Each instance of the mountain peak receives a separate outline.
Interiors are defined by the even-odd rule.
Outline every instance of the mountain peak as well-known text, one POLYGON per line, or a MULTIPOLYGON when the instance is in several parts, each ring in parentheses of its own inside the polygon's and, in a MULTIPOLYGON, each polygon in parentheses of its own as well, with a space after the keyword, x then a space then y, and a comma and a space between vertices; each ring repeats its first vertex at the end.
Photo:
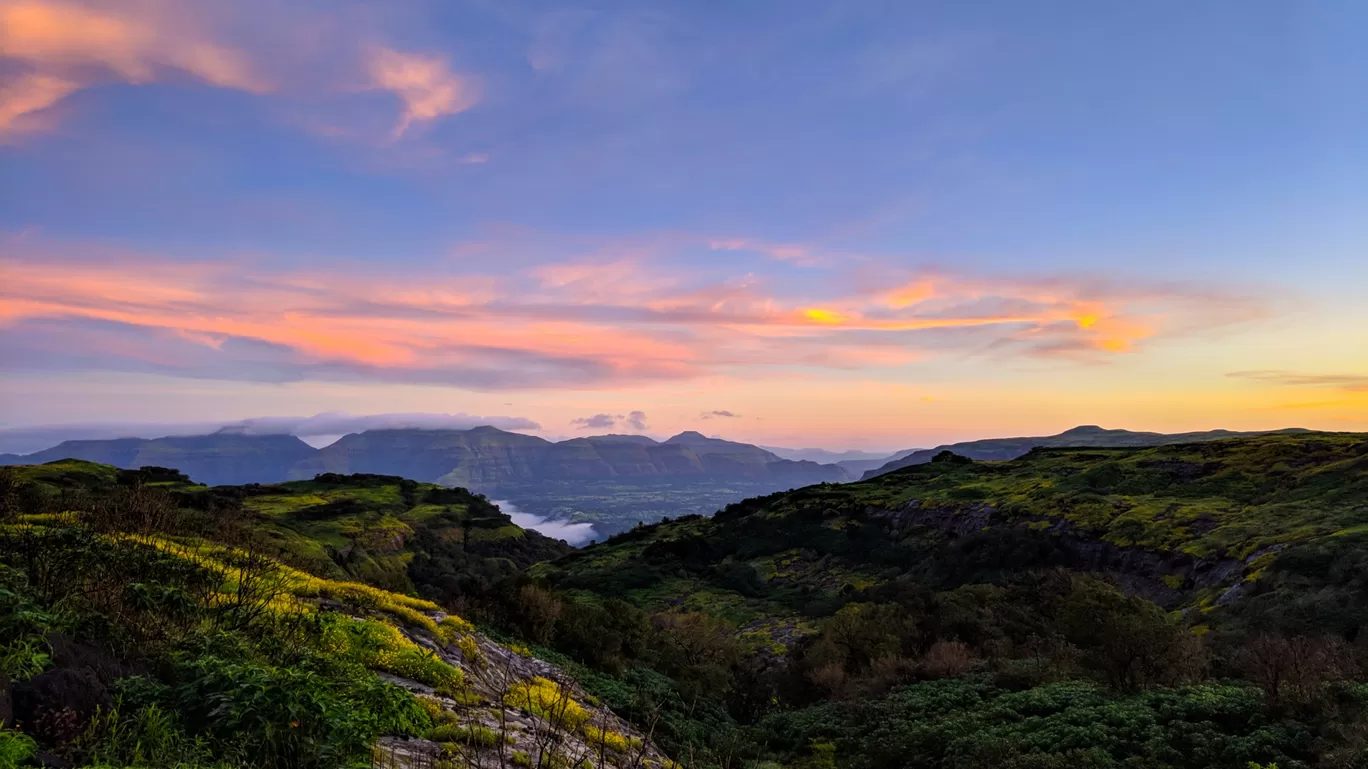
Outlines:
POLYGON ((668 439, 667 442, 703 441, 712 440, 697 431, 690 430, 684 431, 668 439))
POLYGON ((1065 431, 1059 435, 1069 435, 1073 436, 1084 435, 1095 435, 1109 431, 1097 425, 1080 425, 1065 431))

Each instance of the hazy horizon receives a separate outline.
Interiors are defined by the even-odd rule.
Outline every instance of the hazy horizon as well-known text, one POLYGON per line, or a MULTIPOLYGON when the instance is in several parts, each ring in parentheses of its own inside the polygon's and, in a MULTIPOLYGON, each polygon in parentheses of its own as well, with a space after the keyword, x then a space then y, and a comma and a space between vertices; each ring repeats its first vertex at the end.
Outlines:
MULTIPOLYGON (((66 440, 106 440, 122 438, 158 438, 208 435, 223 430, 239 430, 252 435, 292 435, 315 448, 324 448, 350 433, 380 429, 465 430, 486 426, 539 437, 555 442, 609 434, 639 435, 661 441, 685 431, 697 431, 708 437, 751 443, 729 435, 709 430, 707 424, 670 433, 626 429, 577 435, 549 432, 515 417, 480 418, 467 415, 430 414, 372 415, 319 414, 312 417, 263 417, 220 423, 156 423, 140 424, 118 423, 77 423, 23 426, 0 426, 0 453, 26 454, 53 447, 66 440)), ((975 433, 955 434, 894 447, 880 446, 758 445, 762 448, 792 451, 825 451, 833 454, 860 452, 875 458, 915 448, 930 448, 938 445, 993 438, 1028 437, 1055 435, 1080 426, 1098 426, 1108 429, 1135 430, 1127 426, 1099 425, 1081 423, 1037 433, 975 433)), ((1214 426, 1177 432, 1199 432, 1229 428, 1214 426)), ((1295 424, 1255 429, 1278 430, 1299 427, 1295 424)))

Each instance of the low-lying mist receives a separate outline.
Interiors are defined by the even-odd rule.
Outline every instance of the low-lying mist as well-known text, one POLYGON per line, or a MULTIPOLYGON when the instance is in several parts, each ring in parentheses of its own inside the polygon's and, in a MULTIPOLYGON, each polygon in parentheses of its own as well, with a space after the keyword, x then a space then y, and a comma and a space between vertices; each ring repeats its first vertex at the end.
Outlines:
POLYGON ((519 510, 517 506, 507 500, 490 500, 512 519, 513 523, 525 529, 531 529, 550 537, 563 540, 574 547, 598 538, 593 525, 586 523, 573 523, 563 520, 556 520, 519 510))

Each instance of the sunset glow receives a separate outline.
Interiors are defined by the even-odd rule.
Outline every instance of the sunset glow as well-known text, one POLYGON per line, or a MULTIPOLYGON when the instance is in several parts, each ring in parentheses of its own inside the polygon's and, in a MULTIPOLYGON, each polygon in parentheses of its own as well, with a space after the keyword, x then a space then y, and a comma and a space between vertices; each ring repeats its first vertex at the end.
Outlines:
POLYGON ((1086 6, 1065 28, 1052 28, 1003 2, 999 20, 950 5, 825 18, 820 5, 717 18, 687 4, 582 11, 424 3, 347 8, 324 4, 0 0, 0 367, 0 428, 104 420, 162 422, 320 413, 460 412, 525 418, 544 436, 576 436, 586 415, 643 412, 651 435, 690 429, 761 443, 898 449, 960 438, 1053 431, 1091 422, 1139 430, 1368 427, 1368 106, 1348 94, 1368 71, 1363 51, 1344 31, 1368 23, 1362 6, 1327 10, 1291 58, 1268 56, 1256 33, 1268 6, 1239 19, 1198 10, 1162 49, 1148 44, 1174 23, 1163 10, 1130 9, 1124 31, 1086 6), (857 31, 864 45, 810 45, 830 24, 857 31), (1200 72, 1249 72, 1217 89, 1200 72))

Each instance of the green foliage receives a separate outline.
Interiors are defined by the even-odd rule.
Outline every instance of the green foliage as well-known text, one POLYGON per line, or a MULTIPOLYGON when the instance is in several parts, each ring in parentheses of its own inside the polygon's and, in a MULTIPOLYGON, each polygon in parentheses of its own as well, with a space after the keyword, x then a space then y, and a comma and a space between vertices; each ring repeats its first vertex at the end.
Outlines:
POLYGON ((0 727, 0 769, 16 769, 24 764, 26 760, 35 754, 37 750, 37 745, 33 739, 23 734, 0 727))
POLYGON ((659 743, 719 763, 777 758, 791 766, 890 767, 1244 767, 1248 761, 1350 766, 1363 749, 1363 703, 1346 694, 1368 657, 1344 643, 1368 633, 1368 441, 1353 435, 1297 434, 1153 448, 1037 450, 1014 462, 967 461, 950 455, 857 484, 815 486, 732 504, 711 519, 691 517, 631 530, 530 571, 559 604, 539 638, 601 672, 577 678, 619 713, 656 724, 659 743), (720 653, 709 637, 739 637, 743 653, 720 653), (728 633, 706 632, 705 616, 728 633))
MULTIPOLYGON (((157 675, 120 680, 118 706, 72 724, 76 737, 48 735, 49 746, 96 766, 206 767, 222 759, 240 767, 335 767, 367 759, 379 735, 418 735, 432 727, 432 719, 411 693, 377 679, 374 669, 392 670, 450 691, 462 686, 461 674, 403 636, 389 623, 413 620, 421 629, 438 629, 422 611, 436 611, 434 604, 361 585, 323 581, 278 565, 247 550, 190 539, 95 527, 82 515, 0 527, 0 663, 8 680, 22 680, 53 666, 76 665, 101 683, 130 660, 157 675), (375 619, 356 620, 312 608, 306 598, 325 594, 365 604, 375 619), (47 647, 56 632, 67 649, 77 640, 81 650, 64 662, 47 647)), ((135 521, 136 497, 69 499, 86 510, 108 513, 105 523, 135 521)), ((5 737, 15 753, 22 739, 5 737)))
POLYGON ((830 742, 846 760, 841 765, 866 769, 904 767, 909 757, 917 757, 920 765, 968 767, 1026 766, 1147 766, 1200 769, 1223 767, 1242 769, 1252 760, 1301 767, 1320 729, 1315 723, 1268 719, 1259 692, 1251 687, 1213 684, 1119 696, 1083 682, 1062 682, 1015 693, 995 686, 982 676, 920 684, 900 689, 874 702, 826 704, 765 719, 754 732, 756 738, 795 757, 807 754, 812 738, 830 742))
POLYGON ((430 651, 415 644, 390 624, 373 620, 353 620, 336 614, 322 619, 325 626, 324 635, 336 629, 341 631, 340 637, 345 645, 339 652, 345 657, 369 668, 381 670, 424 683, 444 693, 454 693, 464 687, 464 677, 461 670, 446 663, 430 651))
POLYGON ((487 727, 477 724, 466 725, 442 724, 432 728, 424 735, 427 739, 441 743, 458 743, 478 747, 490 748, 499 745, 503 740, 498 733, 487 727))
POLYGON ((521 710, 538 718, 560 730, 573 731, 581 727, 589 718, 588 713, 571 697, 569 693, 555 682, 542 677, 535 677, 530 680, 515 682, 504 696, 504 704, 521 710))
POLYGON ((207 765, 213 763, 214 754, 207 739, 188 735, 178 716, 153 701, 131 710, 122 706, 122 699, 120 705, 109 711, 96 714, 75 747, 75 752, 83 756, 84 762, 97 766, 148 766, 207 765))
POLYGON ((417 734, 427 729, 431 721, 413 697, 357 668, 351 678, 328 678, 306 669, 284 668, 249 662, 233 662, 214 657, 204 657, 182 664, 179 683, 169 693, 170 700, 195 732, 206 734, 221 748, 231 751, 250 750, 253 762, 264 767, 329 767, 368 757, 375 736, 382 733, 417 734))
POLYGON ((44 671, 51 663, 50 647, 45 635, 51 631, 65 627, 71 623, 72 618, 40 608, 30 595, 25 577, 21 572, 0 564, 0 637, 7 640, 0 644, 0 677, 13 681, 24 681, 44 671))
POLYGON ((1360 436, 1304 434, 1141 449, 1047 449, 1006 463, 946 457, 853 485, 812 487, 737 503, 710 519, 695 516, 639 528, 519 574, 517 568, 551 551, 527 544, 483 498, 383 476, 320 476, 311 482, 210 491, 162 471, 110 478, 83 467, 32 471, 26 483, 47 501, 0 529, 0 560, 21 570, 0 573, 0 624, 9 669, 42 671, 45 632, 59 626, 143 659, 157 677, 124 681, 119 709, 98 718, 83 749, 105 762, 196 763, 207 755, 263 767, 342 765, 364 759, 377 734, 424 735, 448 745, 492 745, 493 735, 374 677, 377 669, 425 683, 464 702, 464 676, 394 628, 404 623, 455 647, 482 677, 490 672, 467 621, 438 615, 436 605, 375 586, 463 604, 462 612, 536 643, 535 654, 570 671, 587 694, 579 701, 546 677, 520 682, 503 702, 620 755, 633 741, 591 722, 581 702, 600 703, 652 733, 652 742, 699 765, 889 768, 1125 769, 1361 766, 1368 716, 1362 641, 1368 630, 1368 443, 1360 436), (201 543, 187 529, 127 536, 158 514, 157 496, 117 493, 104 508, 78 496, 132 482, 164 490, 188 511, 244 511, 247 530, 314 575, 366 580, 343 584, 282 568, 283 593, 256 602, 246 621, 227 621, 222 605, 252 569, 229 548, 201 543), (337 600, 346 614, 319 610, 337 600))

